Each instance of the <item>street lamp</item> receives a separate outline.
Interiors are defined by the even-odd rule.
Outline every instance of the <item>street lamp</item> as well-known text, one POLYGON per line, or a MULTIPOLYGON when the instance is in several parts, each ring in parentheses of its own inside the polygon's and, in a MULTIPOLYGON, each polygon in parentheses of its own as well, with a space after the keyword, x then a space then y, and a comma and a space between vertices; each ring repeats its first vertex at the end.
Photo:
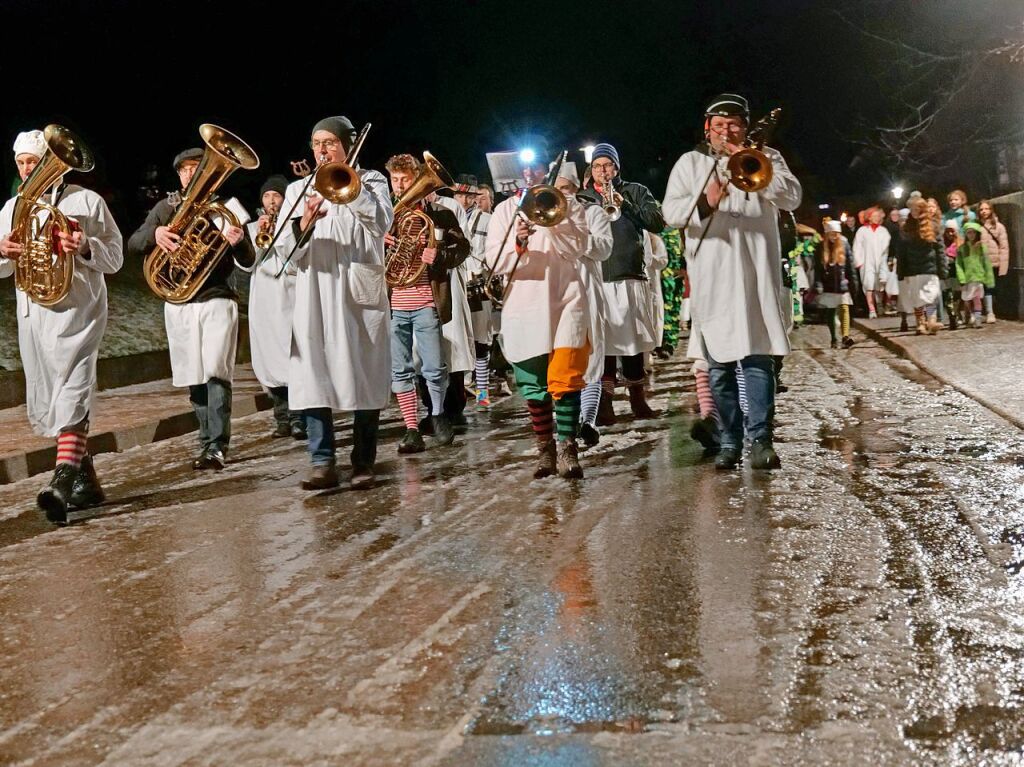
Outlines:
POLYGON ((593 153, 596 147, 591 144, 587 145, 579 148, 584 154, 585 161, 589 164, 592 160, 593 153))
POLYGON ((897 185, 892 188, 892 193, 894 200, 898 202, 902 198, 904 191, 903 187, 897 185))

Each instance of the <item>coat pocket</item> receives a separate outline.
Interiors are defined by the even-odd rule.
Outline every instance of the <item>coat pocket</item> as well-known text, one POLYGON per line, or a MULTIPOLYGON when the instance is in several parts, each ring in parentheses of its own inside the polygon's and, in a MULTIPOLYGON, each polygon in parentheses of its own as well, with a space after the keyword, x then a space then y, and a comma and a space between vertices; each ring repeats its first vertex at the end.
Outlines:
POLYGON ((370 307, 379 307, 387 302, 384 274, 384 266, 376 264, 352 263, 349 267, 349 289, 353 302, 358 305, 370 307))

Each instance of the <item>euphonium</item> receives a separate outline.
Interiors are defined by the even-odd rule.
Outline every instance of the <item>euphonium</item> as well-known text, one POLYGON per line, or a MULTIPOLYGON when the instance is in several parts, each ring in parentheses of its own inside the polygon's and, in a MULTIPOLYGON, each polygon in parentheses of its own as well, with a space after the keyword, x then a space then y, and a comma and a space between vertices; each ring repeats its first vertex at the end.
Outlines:
POLYGON ((55 207, 42 201, 41 197, 69 171, 89 172, 94 166, 93 156, 80 138, 63 126, 52 124, 44 128, 44 139, 47 145, 47 151, 28 177, 19 187, 13 208, 11 239, 24 247, 24 252, 15 260, 15 285, 33 301, 42 306, 52 306, 62 300, 70 290, 74 274, 74 254, 65 253, 57 238, 57 230, 69 235, 78 227, 55 207), (44 222, 40 217, 43 212, 49 213, 44 222))
POLYGON ((744 148, 731 155, 727 164, 730 183, 742 192, 756 192, 768 186, 773 178, 773 166, 766 154, 761 151, 766 139, 766 132, 776 124, 781 108, 776 108, 757 122, 744 141, 744 148))
POLYGON ((234 134, 212 124, 202 124, 199 132, 207 148, 189 184, 182 194, 182 203, 167 226, 181 237, 177 250, 170 253, 157 246, 144 260, 144 277, 156 295, 169 303, 178 304, 187 302, 195 296, 231 245, 215 223, 218 217, 231 227, 240 225, 235 215, 224 204, 211 200, 216 191, 232 173, 240 167, 251 171, 259 166, 259 159, 252 149, 234 134))
POLYGON ((390 287, 409 287, 419 280, 427 266, 422 259, 423 249, 437 246, 433 222, 427 214, 414 208, 417 203, 434 191, 454 184, 450 175, 429 151, 424 151, 424 163, 410 186, 395 203, 393 223, 391 233, 397 242, 387 249, 385 256, 385 280, 390 287), (425 234, 425 242, 421 242, 421 236, 425 234))

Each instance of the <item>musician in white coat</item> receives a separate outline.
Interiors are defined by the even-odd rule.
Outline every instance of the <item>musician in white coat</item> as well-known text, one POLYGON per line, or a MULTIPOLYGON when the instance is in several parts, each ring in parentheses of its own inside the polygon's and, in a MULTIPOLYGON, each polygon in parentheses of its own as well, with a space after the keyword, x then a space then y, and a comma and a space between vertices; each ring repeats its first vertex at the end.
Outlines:
MULTIPOLYGON (((587 224, 590 235, 586 251, 577 263, 585 287, 589 322, 588 335, 591 351, 584 379, 585 387, 581 393, 581 405, 579 435, 587 448, 599 443, 600 434, 596 426, 596 419, 602 391, 602 379, 605 369, 605 327, 607 322, 602 264, 611 254, 613 239, 610 218, 599 203, 585 206, 587 224)), ((574 196, 579 192, 580 184, 575 164, 567 163, 561 169, 554 185, 568 197, 574 196)))
MULTIPOLYGON (((557 473, 566 478, 582 478, 576 446, 581 396, 590 354, 589 331, 590 321, 586 287, 577 262, 592 246, 585 208, 572 196, 567 196, 567 213, 563 221, 552 227, 534 227, 518 214, 523 190, 496 207, 487 236, 487 260, 505 280, 502 334, 505 357, 513 365, 518 389, 526 400, 540 456, 534 475, 537 479, 557 473)), ((543 182, 546 168, 541 164, 523 169, 527 187, 543 182)))
MULTIPOLYGON (((391 389, 390 312, 384 273, 384 237, 392 225, 393 211, 387 180, 379 171, 358 170, 361 188, 355 199, 346 205, 326 202, 316 193, 299 204, 291 220, 281 220, 280 248, 287 253, 299 241, 293 260, 297 268, 293 317, 293 336, 288 377, 290 409, 304 410, 312 468, 309 476, 301 485, 306 489, 320 489, 338 486, 332 410, 354 411, 351 487, 358 489, 373 486, 380 410, 387 406, 391 389)), ((310 140, 314 158, 324 157, 328 162, 346 161, 357 135, 352 124, 346 117, 328 117, 315 124, 310 140)), ((300 195, 306 180, 297 180, 288 186, 283 207, 286 214, 300 195)))
POLYGON ((776 149, 763 149, 773 166, 773 180, 761 191, 746 193, 729 186, 719 171, 724 168, 724 159, 741 148, 748 132, 749 110, 745 98, 732 94, 723 94, 711 101, 705 112, 706 141, 677 160, 670 177, 663 207, 668 226, 679 227, 684 236, 692 291, 693 333, 698 334, 709 368, 712 393, 722 422, 722 443, 715 467, 732 470, 740 461, 744 433, 744 418, 739 408, 736 363, 740 361, 746 382, 748 403, 748 431, 752 440, 751 465, 760 469, 776 468, 780 462, 772 444, 775 384, 773 356, 785 356, 789 350, 787 329, 779 301, 781 282, 778 209, 793 210, 800 204, 802 188, 776 149), (705 228, 707 233, 698 253, 693 254, 705 228))
MULTIPOLYGON (((89 416, 95 391, 98 350, 107 323, 107 297, 104 275, 117 272, 122 264, 122 237, 106 204, 98 194, 74 184, 59 183, 43 198, 80 227, 80 231, 58 235, 64 253, 73 253, 74 274, 68 294, 50 308, 36 304, 21 290, 16 291, 19 347, 26 380, 26 410, 33 429, 38 435, 57 438, 57 461, 50 485, 39 494, 37 501, 52 523, 66 523, 68 506, 81 508, 103 502, 103 493, 87 450, 89 416)), ((0 211, 0 278, 13 275, 16 261, 23 252, 23 243, 12 240, 14 199, 9 200, 0 211)), ((48 150, 41 130, 20 133, 13 148, 21 181, 25 181, 48 150)))
MULTIPOLYGON (((295 299, 295 283, 297 270, 294 263, 283 263, 287 256, 277 242, 269 253, 257 246, 257 257, 252 272, 248 301, 248 321, 252 364, 255 375, 272 398, 275 423, 273 436, 281 438, 290 436, 297 440, 306 440, 305 421, 301 412, 288 410, 288 370, 290 363, 292 328, 292 315, 295 299)), ((272 237, 271 218, 280 215, 288 180, 282 175, 272 175, 263 183, 260 196, 263 212, 258 219, 247 225, 250 239, 255 243, 261 231, 272 237)))

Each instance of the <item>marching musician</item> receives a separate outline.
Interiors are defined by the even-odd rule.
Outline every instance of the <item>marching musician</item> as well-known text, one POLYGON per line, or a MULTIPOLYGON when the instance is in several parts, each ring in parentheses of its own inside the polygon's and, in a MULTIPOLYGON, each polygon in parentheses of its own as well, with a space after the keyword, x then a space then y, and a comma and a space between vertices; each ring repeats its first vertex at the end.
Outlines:
MULTIPOLYGON (((599 233, 590 231, 586 210, 572 197, 567 197, 567 215, 558 225, 536 228, 521 216, 519 207, 522 190, 496 207, 487 236, 487 260, 497 274, 506 275, 503 316, 503 345, 506 358, 512 363, 518 389, 525 398, 540 457, 533 476, 539 479, 557 473, 566 478, 582 478, 576 445, 581 395, 590 352, 588 337, 589 317, 586 290, 577 262, 589 250, 611 249, 611 241, 598 242, 599 233), (511 224, 513 228, 503 247, 503 237, 511 224)), ((523 175, 527 187, 543 182, 546 169, 542 163, 525 165, 523 175)), ((571 165, 563 166, 559 174, 573 179, 571 165)))
MULTIPOLYGON (((392 287, 390 293, 391 317, 391 387, 397 398, 406 429, 398 448, 399 453, 418 453, 426 449, 420 430, 413 355, 414 339, 430 401, 430 428, 438 445, 450 445, 454 438, 452 423, 445 411, 445 401, 449 386, 448 365, 445 358, 442 327, 453 321, 453 281, 451 273, 467 258, 469 246, 456 217, 448 208, 421 200, 413 205, 430 218, 437 233, 437 247, 423 247, 420 257, 426 266, 413 286, 392 287)), ((393 197, 397 200, 414 184, 421 163, 409 153, 390 157, 386 164, 390 177, 393 197)), ((396 244, 396 237, 389 232, 385 237, 385 245, 390 248, 396 244)))
POLYGON ((291 343, 291 322, 295 299, 295 283, 297 270, 294 263, 284 264, 287 255, 276 242, 271 253, 258 248, 257 237, 271 237, 276 229, 274 225, 281 210, 288 181, 283 175, 271 175, 261 187, 261 203, 263 212, 257 220, 247 225, 250 240, 257 244, 257 259, 252 271, 248 304, 248 315, 252 365, 257 378, 272 398, 275 423, 273 436, 277 438, 291 437, 297 440, 306 440, 305 420, 301 412, 288 410, 288 373, 291 343))
MULTIPOLYGON (((288 380, 290 409, 304 412, 312 468, 302 487, 308 490, 332 488, 340 484, 335 462, 335 439, 332 410, 354 411, 351 488, 358 489, 373 487, 380 411, 388 402, 390 346, 389 305, 384 275, 384 238, 392 225, 393 211, 385 177, 373 170, 356 170, 362 187, 355 199, 346 204, 329 203, 315 193, 299 204, 293 219, 279 222, 281 250, 289 253, 302 235, 302 243, 292 257, 297 269, 288 380)), ((327 162, 347 162, 357 134, 350 120, 342 115, 321 119, 310 132, 314 159, 324 156, 327 162)), ((306 181, 300 178, 287 187, 283 209, 288 212, 301 195, 306 181)))
POLYGON ((787 327, 778 299, 781 287, 778 209, 794 211, 801 201, 802 188, 776 149, 762 149, 773 168, 773 179, 758 192, 737 192, 717 171, 718 162, 742 149, 749 125, 748 100, 735 94, 722 94, 709 102, 704 115, 705 142, 681 157, 672 170, 664 203, 665 216, 671 226, 678 226, 685 238, 692 289, 691 356, 704 355, 708 364, 712 394, 721 422, 721 447, 715 467, 728 471, 740 463, 744 432, 744 417, 740 410, 736 368, 739 361, 745 379, 748 404, 747 430, 752 440, 751 465, 756 469, 773 469, 781 465, 773 446, 775 378, 773 355, 784 356, 789 350, 787 327), (706 227, 707 233, 698 253, 692 255, 706 227))
MULTIPOLYGON (((225 222, 218 224, 221 234, 230 245, 226 255, 220 259, 194 297, 181 304, 165 302, 164 314, 172 372, 172 383, 175 387, 188 388, 190 401, 199 423, 199 453, 191 465, 194 470, 221 469, 225 466, 231 431, 232 384, 238 337, 238 296, 230 281, 235 265, 247 270, 254 264, 255 253, 244 229, 225 222)), ((170 195, 152 208, 145 221, 130 237, 127 248, 130 257, 143 258, 157 247, 169 253, 177 251, 182 238, 168 227, 180 202, 180 196, 170 195)), ((190 148, 179 153, 172 162, 183 191, 188 186, 204 154, 202 148, 190 148)), ((243 226, 249 219, 248 213, 235 198, 223 202, 243 226)))
POLYGON ((615 424, 613 399, 617 376, 617 360, 621 365, 633 415, 638 418, 651 418, 654 414, 646 402, 644 358, 661 342, 652 317, 651 287, 646 274, 645 256, 648 231, 658 235, 666 226, 659 204, 646 186, 622 180, 619 152, 610 143, 600 143, 594 149, 590 168, 592 176, 581 195, 596 204, 604 198, 614 198, 620 202, 621 217, 611 223, 614 242, 611 256, 602 263, 606 316, 605 341, 605 368, 602 380, 602 394, 597 422, 600 426, 615 424))
MULTIPOLYGON (((596 427, 596 417, 605 365, 604 353, 605 315, 602 269, 602 262, 610 256, 612 239, 611 221, 600 204, 585 205, 585 211, 590 238, 586 251, 579 260, 578 265, 585 288, 589 322, 588 337, 591 348, 588 364, 584 376, 585 386, 581 393, 581 404, 579 434, 587 448, 599 443, 600 435, 596 427)), ((567 163, 561 170, 554 184, 567 198, 574 197, 579 191, 580 184, 575 164, 567 163)))
POLYGON ((476 187, 475 205, 468 219, 467 232, 471 247, 470 256, 463 266, 467 276, 467 286, 471 286, 469 299, 474 345, 474 378, 476 393, 476 405, 485 409, 490 406, 489 385, 490 372, 489 367, 492 331, 492 309, 491 302, 482 289, 482 282, 485 277, 484 267, 487 232, 491 218, 492 193, 489 187, 476 187))
MULTIPOLYGON (((44 199, 77 224, 78 232, 58 234, 64 254, 74 254, 74 271, 70 289, 65 297, 49 308, 33 302, 20 290, 16 291, 19 347, 26 380, 26 408, 31 427, 40 436, 57 437, 56 465, 49 486, 38 494, 37 503, 52 523, 65 524, 69 507, 83 508, 103 502, 104 495, 87 449, 90 410, 95 389, 98 350, 107 323, 107 297, 104 275, 117 272, 122 264, 122 237, 104 200, 96 193, 74 184, 59 182, 44 199)), ((48 150, 42 130, 19 133, 13 147, 19 177, 24 182, 48 150)), ((0 211, 0 278, 13 275, 16 261, 24 253, 24 244, 12 241, 14 202, 12 198, 0 211)))

